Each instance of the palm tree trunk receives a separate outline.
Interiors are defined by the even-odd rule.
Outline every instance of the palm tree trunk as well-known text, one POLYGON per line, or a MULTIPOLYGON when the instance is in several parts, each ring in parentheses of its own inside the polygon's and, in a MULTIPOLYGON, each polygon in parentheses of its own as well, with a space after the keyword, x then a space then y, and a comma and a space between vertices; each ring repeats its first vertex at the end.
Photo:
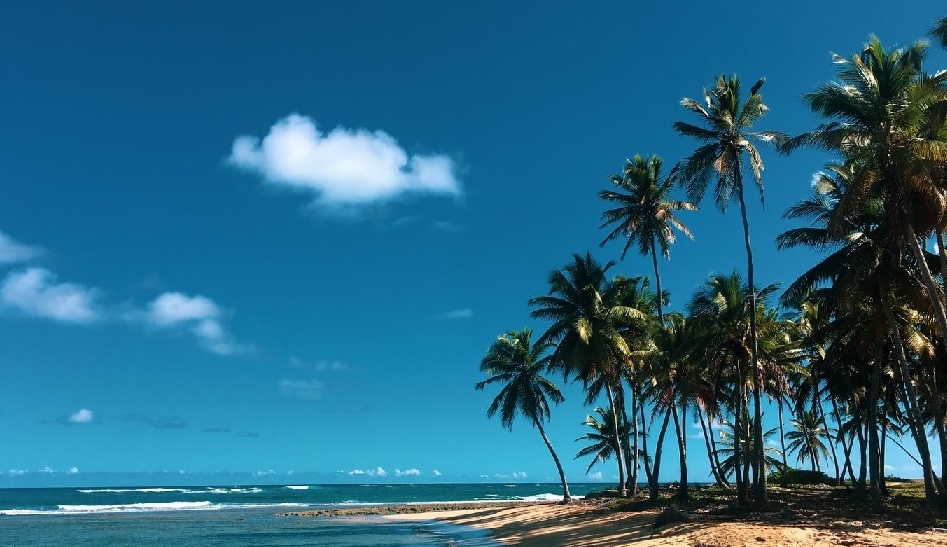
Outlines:
POLYGON ((927 290, 934 311, 935 317, 940 327, 941 333, 941 337, 944 343, 944 347, 947 348, 947 318, 941 298, 941 293, 938 289, 928 265, 919 241, 911 222, 906 222, 905 226, 908 233, 908 242, 918 264, 922 279, 927 290))
POLYGON ((860 466, 856 489, 864 490, 866 482, 866 478, 868 473, 867 469, 870 449, 866 440, 866 433, 871 424, 865 423, 864 429, 860 424, 856 429, 858 439, 860 455, 860 466))
POLYGON ((621 414, 620 429, 625 431, 620 440, 622 444, 623 454, 625 463, 626 481, 626 488, 632 495, 635 491, 632 478, 633 473, 632 469, 633 465, 632 450, 629 433, 627 426, 628 422, 624 398, 624 389, 620 389, 616 394, 616 402, 619 406, 621 414))
POLYGON ((719 468, 719 462, 715 461, 715 456, 712 444, 712 428, 707 427, 705 418, 699 403, 696 407, 698 417, 704 437, 706 450, 711 471, 718 486, 725 488, 729 488, 730 484, 721 474, 719 468))
POLYGON ((680 478, 677 498, 681 501, 687 501, 689 497, 688 490, 688 480, 686 454, 686 432, 682 427, 681 421, 686 417, 686 402, 682 402, 681 415, 680 419, 677 411, 673 411, 673 416, 679 451, 680 478))
POLYGON ((644 462, 644 467, 647 481, 650 487, 652 480, 652 465, 648 447, 648 426, 645 419, 644 408, 644 400, 642 397, 640 386, 635 386, 636 394, 640 402, 638 409, 638 415, 641 431, 640 437, 642 454, 642 458, 644 462))
POLYGON ((670 421, 671 413, 673 407, 669 407, 665 413, 664 419, 657 441, 652 472, 649 484, 649 499, 653 500, 657 500, 659 495, 659 475, 665 435, 670 421))
POLYGON ((627 497, 627 490, 625 482, 624 461, 620 431, 619 421, 620 411, 616 406, 616 398, 611 384, 606 382, 606 390, 612 412, 612 421, 613 433, 615 441, 616 457, 618 468, 619 481, 618 490, 619 496, 623 497, 627 497))
POLYGON ((758 360, 756 315, 757 311, 756 290, 754 276, 754 268, 747 215, 739 163, 734 173, 737 185, 736 189, 741 209, 747 260, 747 276, 750 293, 750 307, 751 369, 753 385, 753 436, 756 440, 754 447, 755 453, 752 459, 756 461, 757 474, 754 491, 755 506, 762 508, 768 504, 763 439, 761 399, 762 388, 758 360))
POLYGON ((892 305, 887 291, 882 287, 881 294, 882 306, 893 342, 895 354, 900 368, 903 386, 906 391, 908 412, 910 426, 923 466, 926 502, 930 508, 937 508, 940 503, 933 476, 930 451, 926 435, 925 424, 918 409, 916 391, 912 381, 899 329, 893 313, 892 305))
POLYGON ((534 424, 539 431, 556 465, 561 481, 563 488, 563 503, 570 503, 572 499, 568 486, 564 471, 560 461, 550 441, 547 436, 540 420, 534 418, 534 424))
POLYGON ((778 412, 779 428, 781 448, 781 457, 784 470, 789 468, 786 457, 787 451, 785 443, 783 410, 783 403, 784 405, 782 394, 777 398, 778 406, 778 412))
POLYGON ((659 319, 659 326, 663 328, 665 324, 663 310, 663 297, 661 281, 659 271, 657 258, 655 237, 652 234, 651 243, 651 254, 655 276, 657 295, 657 308, 659 319))
POLYGON ((634 439, 632 446, 632 467, 630 473, 631 493, 632 497, 638 497, 638 479, 639 465, 638 461, 639 449, 639 433, 638 406, 641 402, 638 393, 637 385, 632 386, 632 424, 631 433, 634 439))
MULTIPOLYGON (((837 425, 836 431, 839 436, 836 440, 842 445, 844 459, 840 472, 839 470, 836 456, 836 485, 841 486, 843 482, 846 466, 850 466, 850 451, 841 433, 842 422, 837 402, 831 394, 828 396, 832 406, 833 417, 837 425)), ((832 450, 835 450, 833 446, 832 450)), ((829 435, 831 438, 831 433, 829 435)))
MULTIPOLYGON (((880 381, 883 353, 883 340, 876 341, 875 356, 872 365, 869 388, 869 394, 867 400, 867 419, 866 432, 868 439, 868 455, 863 454, 862 468, 864 468, 864 460, 868 460, 868 472, 869 488, 872 504, 875 510, 880 510, 882 506, 879 478, 878 456, 879 452, 878 441, 876 433, 878 428, 877 410, 880 393, 880 381)), ((880 292, 884 292, 884 288, 880 286, 880 292)))

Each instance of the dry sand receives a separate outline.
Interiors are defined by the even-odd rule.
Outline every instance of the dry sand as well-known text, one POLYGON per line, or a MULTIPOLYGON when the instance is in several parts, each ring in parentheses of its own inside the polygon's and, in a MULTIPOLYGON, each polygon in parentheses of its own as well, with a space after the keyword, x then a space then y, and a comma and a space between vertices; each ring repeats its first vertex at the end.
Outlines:
POLYGON ((652 526, 660 510, 655 509, 636 512, 616 512, 604 509, 601 504, 585 502, 569 505, 547 504, 533 504, 508 507, 484 507, 389 515, 384 518, 407 520, 432 520, 490 530, 490 534, 502 544, 529 547, 606 547, 630 545, 645 547, 668 546, 713 547, 739 547, 769 545, 791 546, 834 545, 852 546, 907 547, 926 545, 947 545, 947 531, 939 529, 904 531, 888 528, 878 523, 861 521, 762 523, 704 519, 694 514, 689 522, 671 524, 657 529, 652 526))

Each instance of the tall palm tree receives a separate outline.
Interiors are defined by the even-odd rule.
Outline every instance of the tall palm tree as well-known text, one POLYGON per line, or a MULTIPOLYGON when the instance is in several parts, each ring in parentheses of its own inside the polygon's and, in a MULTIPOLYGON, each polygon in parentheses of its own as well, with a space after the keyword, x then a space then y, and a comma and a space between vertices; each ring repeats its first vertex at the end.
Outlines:
POLYGON ((812 131, 791 139, 784 149, 792 150, 800 146, 811 146, 841 153, 847 158, 859 162, 862 167, 839 201, 828 226, 836 234, 844 232, 846 219, 876 197, 881 199, 887 227, 885 238, 892 263, 900 263, 903 249, 908 248, 913 254, 944 339, 947 344, 947 315, 944 308, 942 290, 935 284, 921 240, 934 232, 947 212, 947 190, 932 181, 932 169, 938 169, 947 159, 947 141, 928 133, 932 116, 943 119, 944 113, 941 107, 947 99, 947 91, 925 80, 922 65, 927 47, 920 41, 905 49, 886 50, 878 39, 873 35, 864 50, 849 60, 837 57, 839 81, 822 85, 815 91, 804 96, 813 111, 827 120, 812 131))
MULTIPOLYGON (((751 139, 780 144, 786 140, 784 134, 772 131, 750 131, 751 127, 768 111, 759 92, 765 80, 760 78, 751 89, 749 97, 741 103, 739 78, 735 75, 728 78, 723 74, 716 81, 712 89, 704 89, 704 103, 688 98, 682 99, 681 105, 698 116, 703 126, 679 121, 673 124, 679 134, 696 139, 702 144, 675 168, 691 201, 699 204, 712 180, 716 179, 714 193, 716 205, 724 212, 732 200, 737 200, 740 206, 747 262, 747 279, 749 287, 755 287, 754 266, 744 193, 744 171, 750 171, 763 199, 762 173, 764 166, 758 150, 751 139)), ((751 369, 754 382, 753 396, 754 402, 753 422, 755 437, 762 438, 761 384, 759 378, 757 355, 756 308, 756 296, 754 291, 751 295, 750 333, 751 369)), ((767 499, 764 454, 762 444, 757 444, 755 456, 759 473, 756 478, 755 500, 760 507, 766 505, 767 499)))
MULTIPOLYGON (((632 352, 622 331, 628 322, 645 320, 646 316, 643 312, 627 305, 623 301, 627 289, 624 278, 613 281, 606 279, 607 271, 615 264, 612 260, 602 266, 587 252, 585 256, 574 253, 572 262, 560 270, 555 270, 548 275, 549 291, 547 296, 533 297, 529 302, 532 317, 553 322, 539 340, 544 344, 556 344, 549 363, 563 372, 564 377, 581 380, 587 392, 586 404, 594 402, 604 391, 614 412, 612 428, 616 438, 620 437, 619 402, 623 401, 622 374, 629 361, 632 352)), ((617 457, 621 495, 626 495, 624 452, 619 442, 617 457)))
MULTIPOLYGON (((905 269, 914 271, 924 286, 931 314, 937 321, 943 343, 947 346, 947 316, 945 312, 943 288, 935 282, 923 243, 930 235, 941 231, 947 210, 947 188, 940 182, 947 157, 947 134, 931 128, 943 127, 947 94, 940 77, 926 77, 922 67, 927 47, 920 42, 903 49, 886 50, 878 39, 872 36, 867 47, 850 59, 836 58, 839 68, 838 81, 825 84, 805 97, 813 111, 827 120, 814 130, 791 140, 785 149, 807 145, 838 152, 860 164, 858 175, 839 200, 828 223, 829 230, 837 235, 847 231, 846 221, 876 199, 882 203, 884 229, 877 233, 878 241, 887 251, 891 276, 905 269), (903 255, 906 249, 914 261, 907 261, 903 255)), ((879 280, 877 292, 888 327, 893 351, 905 379, 909 377, 908 357, 895 312, 900 307, 904 286, 896 287, 890 280, 879 280)), ((926 436, 920 429, 921 419, 914 384, 906 380, 902 383, 915 441, 924 463, 925 487, 928 504, 935 505, 939 502, 929 456, 930 452, 926 436)))
POLYGON ((610 179, 617 189, 599 192, 600 198, 617 206, 603 212, 601 228, 616 225, 602 241, 600 246, 623 236, 627 238, 621 254, 622 261, 629 249, 636 244, 641 255, 651 255, 656 283, 659 324, 664 325, 662 286, 657 257, 659 251, 666 259, 670 260, 670 245, 676 241, 673 228, 693 239, 692 232, 674 215, 676 211, 698 209, 695 205, 686 201, 676 201, 667 199, 674 180, 669 177, 661 178, 662 160, 654 154, 646 160, 637 154, 633 160, 626 160, 622 174, 613 174, 610 179))
POLYGON ((549 363, 550 355, 544 355, 551 346, 542 342, 531 343, 532 330, 527 328, 522 331, 509 331, 494 342, 481 362, 480 370, 489 375, 487 379, 477 383, 475 387, 479 391, 492 384, 502 384, 501 389, 487 410, 488 418, 500 413, 501 424, 511 431, 517 412, 529 420, 539 432, 556 465, 563 487, 563 503, 570 503, 571 497, 565 475, 559 459, 543 427, 543 422, 550 419, 550 401, 556 404, 563 402, 564 398, 557 386, 541 374, 549 363))

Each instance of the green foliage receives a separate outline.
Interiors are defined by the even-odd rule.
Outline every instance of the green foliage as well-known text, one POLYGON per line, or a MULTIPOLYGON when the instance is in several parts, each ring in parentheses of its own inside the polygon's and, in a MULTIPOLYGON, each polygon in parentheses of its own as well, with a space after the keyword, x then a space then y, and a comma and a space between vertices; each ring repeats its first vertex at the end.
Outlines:
POLYGON ((786 469, 778 469, 769 475, 768 481, 782 485, 799 484, 809 485, 832 484, 834 481, 825 472, 790 468, 786 469))

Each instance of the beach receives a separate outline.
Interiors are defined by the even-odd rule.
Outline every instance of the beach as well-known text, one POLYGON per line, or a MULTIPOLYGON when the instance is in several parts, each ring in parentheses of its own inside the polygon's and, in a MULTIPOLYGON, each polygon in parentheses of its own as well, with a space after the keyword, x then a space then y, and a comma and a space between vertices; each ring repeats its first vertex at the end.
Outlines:
POLYGON ((609 510, 604 502, 581 501, 570 505, 535 503, 512 506, 453 509, 415 513, 392 514, 384 518, 395 520, 431 520, 485 530, 501 544, 529 547, 608 547, 630 545, 645 547, 669 546, 720 547, 738 547, 766 545, 797 546, 824 545, 906 547, 934 545, 947 545, 947 531, 931 526, 907 525, 884 515, 869 516, 864 519, 840 519, 830 514, 819 516, 788 519, 778 516, 756 520, 741 520, 697 513, 687 514, 688 520, 656 528, 654 524, 661 509, 625 512, 609 510))

